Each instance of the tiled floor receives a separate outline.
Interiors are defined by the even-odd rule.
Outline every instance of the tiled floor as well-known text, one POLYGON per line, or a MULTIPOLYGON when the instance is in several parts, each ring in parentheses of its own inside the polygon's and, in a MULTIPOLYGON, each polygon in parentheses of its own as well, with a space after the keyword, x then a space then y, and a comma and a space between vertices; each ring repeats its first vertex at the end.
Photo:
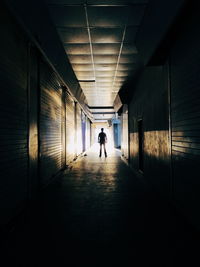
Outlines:
POLYGON ((8 258, 12 260, 12 266, 94 266, 120 266, 124 267, 129 266, 180 266, 187 261, 187 266, 199 266, 198 251, 198 239, 189 227, 175 211, 156 194, 138 179, 134 175, 121 159, 119 152, 108 151, 108 158, 99 158, 94 146, 87 155, 80 158, 75 162, 70 169, 66 170, 62 178, 57 180, 47 187, 34 206, 30 208, 25 227, 20 228, 9 248, 8 258))

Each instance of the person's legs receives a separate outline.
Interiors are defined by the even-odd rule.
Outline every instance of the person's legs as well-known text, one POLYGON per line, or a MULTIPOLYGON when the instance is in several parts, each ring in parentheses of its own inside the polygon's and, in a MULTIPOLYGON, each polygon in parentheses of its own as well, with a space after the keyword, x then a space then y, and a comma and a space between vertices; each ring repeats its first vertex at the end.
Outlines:
POLYGON ((105 143, 103 144, 105 157, 107 157, 107 155, 105 143))
POLYGON ((100 148, 99 157, 101 157, 102 153, 102 143, 100 143, 100 148))

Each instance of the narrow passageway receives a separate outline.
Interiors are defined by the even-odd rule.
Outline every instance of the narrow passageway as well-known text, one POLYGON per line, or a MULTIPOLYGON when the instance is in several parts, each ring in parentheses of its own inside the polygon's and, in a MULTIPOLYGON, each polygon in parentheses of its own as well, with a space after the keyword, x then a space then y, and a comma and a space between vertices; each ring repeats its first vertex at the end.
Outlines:
POLYGON ((97 145, 76 161, 64 172, 63 176, 52 183, 42 192, 36 204, 30 208, 25 227, 18 232, 10 250, 9 258, 15 261, 16 266, 48 266, 52 264, 56 266, 177 266, 185 257, 184 252, 195 243, 192 231, 176 213, 141 181, 135 177, 133 173, 121 159, 119 151, 108 150, 108 158, 98 158, 98 149, 97 145))
POLYGON ((189 267, 200 266, 200 181, 199 177, 200 169, 200 71, 200 40, 199 36, 200 16, 200 1, 120 0, 1 0, 0 5, 1 36, 0 49, 0 137, 0 251, 6 257, 0 256, 0 267, 59 266, 93 267, 118 266, 127 267, 154 266, 169 267, 186 265, 189 267), (106 143, 108 155, 99 157, 99 144, 103 148, 106 143), (90 148, 97 140, 99 143, 90 148))

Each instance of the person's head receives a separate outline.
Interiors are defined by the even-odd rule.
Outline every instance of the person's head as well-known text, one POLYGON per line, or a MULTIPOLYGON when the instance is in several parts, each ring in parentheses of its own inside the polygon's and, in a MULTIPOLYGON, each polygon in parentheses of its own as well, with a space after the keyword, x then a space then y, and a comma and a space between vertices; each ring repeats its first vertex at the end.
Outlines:
POLYGON ((102 133, 104 130, 104 128, 101 128, 102 133))

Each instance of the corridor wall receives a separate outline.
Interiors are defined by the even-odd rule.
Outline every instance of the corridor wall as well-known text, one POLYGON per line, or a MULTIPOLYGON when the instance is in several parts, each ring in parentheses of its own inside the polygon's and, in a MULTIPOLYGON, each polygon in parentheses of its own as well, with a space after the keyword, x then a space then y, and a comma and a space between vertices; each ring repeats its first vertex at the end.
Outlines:
POLYGON ((78 103, 76 105, 76 152, 78 156, 81 152, 82 154, 83 149, 82 138, 82 126, 81 113, 81 109, 78 103))
POLYGON ((1 213, 0 220, 0 230, 5 227, 20 214, 25 208, 29 200, 37 194, 39 188, 45 186, 71 161, 82 152, 82 141, 79 146, 76 143, 77 139, 75 137, 78 131, 79 143, 81 140, 81 108, 77 102, 75 107, 75 98, 68 91, 68 89, 54 69, 47 57, 30 37, 17 22, 5 5, 1 1, 0 6, 0 23, 5 26, 1 28, 2 43, 0 41, 0 86, 1 90, 0 105, 0 119, 1 123, 0 132, 0 148, 1 152, 0 161, 0 169, 1 173, 0 184, 0 209, 1 213), (75 147, 79 147, 76 154, 75 147))
POLYGON ((91 145, 91 123, 89 119, 87 117, 86 120, 86 149, 89 149, 91 145))
POLYGON ((151 60, 151 64, 164 64, 159 66, 147 66, 145 67, 136 84, 133 84, 133 98, 129 106, 130 163, 136 171, 140 171, 145 179, 153 185, 161 194, 171 200, 175 206, 180 210, 191 223, 200 229, 200 215, 198 211, 200 202, 200 183, 199 179, 200 167, 200 78, 199 74, 200 66, 200 39, 199 35, 200 15, 200 3, 197 1, 191 1, 182 12, 163 41, 166 45, 161 44, 159 50, 155 53, 155 57, 151 60))
POLYGON ((160 191, 164 195, 168 197, 170 189, 170 155, 169 132, 169 127, 168 94, 168 89, 166 81, 167 77, 167 72, 165 66, 146 67, 141 75, 137 84, 132 89, 134 92, 133 98, 129 105, 129 128, 130 150, 130 163, 134 169, 143 174, 144 178, 160 191))
POLYGON ((28 181, 27 177, 28 171, 28 115, 27 110, 28 106, 27 97, 27 82, 28 75, 27 71, 28 59, 28 42, 25 35, 21 32, 7 11, 5 13, 5 8, 1 2, 0 7, 0 25, 6 25, 6 27, 1 27, 1 36, 2 40, 0 43, 0 86, 1 90, 0 105, 1 120, 0 133, 0 147, 1 151, 0 156, 0 168, 1 172, 0 185, 0 194, 1 198, 0 202, 1 224, 5 224, 24 207, 24 202, 28 195, 28 181))
POLYGON ((62 167, 62 147, 61 122, 62 118, 61 113, 62 101, 62 90, 59 84, 59 82, 55 74, 51 68, 42 60, 40 63, 40 88, 41 92, 40 103, 40 150, 40 178, 42 184, 46 184, 52 176, 56 175, 62 167))
POLYGON ((30 198, 36 194, 39 184, 39 178, 38 174, 39 162, 39 123, 40 99, 39 70, 39 54, 36 48, 29 43, 28 48, 28 68, 27 72, 28 76, 27 81, 27 85, 28 117, 28 155, 29 153, 28 162, 28 197, 30 198))
POLYGON ((87 125, 86 126, 87 121, 85 113, 82 111, 81 112, 81 125, 82 141, 82 151, 83 153, 86 149, 86 139, 87 125))
POLYGON ((129 155, 129 135, 128 118, 128 105, 126 104, 124 104, 122 108, 121 123, 121 130, 122 128, 121 135, 121 141, 122 139, 121 146, 122 156, 126 158, 128 161, 129 155))
POLYGON ((171 101, 171 113, 172 135, 172 173, 173 195, 174 201, 176 204, 193 223, 200 229, 200 216, 199 212, 200 198, 200 183, 199 179, 200 167, 200 77, 199 73, 200 67, 200 38, 199 34, 200 16, 200 5, 198 1, 194 1, 187 13, 177 33, 176 41, 171 49, 170 58, 171 101))

